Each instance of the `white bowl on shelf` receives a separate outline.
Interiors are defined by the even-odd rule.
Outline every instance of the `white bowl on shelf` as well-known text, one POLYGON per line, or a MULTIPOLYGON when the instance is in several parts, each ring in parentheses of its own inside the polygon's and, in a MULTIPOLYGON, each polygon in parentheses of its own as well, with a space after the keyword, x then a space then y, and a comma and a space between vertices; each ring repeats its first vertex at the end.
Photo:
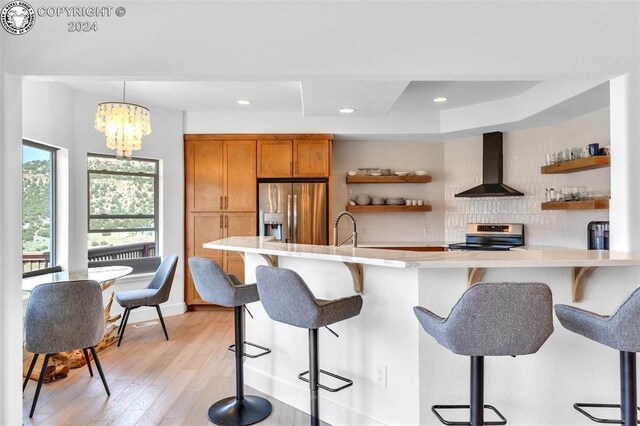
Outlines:
POLYGON ((418 170, 414 172, 416 176, 423 176, 427 175, 427 171, 423 170, 418 170))
POLYGON ((410 172, 402 171, 396 171, 394 174, 397 176, 406 176, 410 174, 410 172))
POLYGON ((355 176, 359 173, 357 171, 349 170, 348 172, 347 170, 347 175, 351 176, 355 176))

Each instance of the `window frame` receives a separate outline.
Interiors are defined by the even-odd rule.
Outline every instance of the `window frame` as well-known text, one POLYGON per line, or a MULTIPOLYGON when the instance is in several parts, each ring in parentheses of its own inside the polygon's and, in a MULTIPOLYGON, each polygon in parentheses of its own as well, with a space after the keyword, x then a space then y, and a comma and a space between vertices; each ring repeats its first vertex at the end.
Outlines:
POLYGON ((51 156, 51 164, 50 175, 51 189, 49 203, 50 201, 50 223, 51 225, 50 234, 49 267, 33 271, 23 272, 23 278, 33 276, 46 274, 60 271, 61 267, 57 263, 57 248, 58 240, 57 201, 58 192, 57 171, 57 156, 58 148, 31 140, 24 138, 22 140, 22 147, 26 146, 44 151, 48 151, 51 156))
MULTIPOLYGON (((132 157, 131 160, 149 162, 155 163, 155 173, 114 171, 102 170, 91 170, 87 165, 87 233, 120 232, 143 231, 154 231, 155 256, 141 258, 121 259, 117 260, 118 265, 123 265, 132 266, 134 269, 133 273, 140 273, 156 271, 148 265, 157 263, 156 261, 148 262, 140 259, 154 260, 152 259, 159 259, 160 248, 159 213, 160 208, 159 197, 160 165, 160 160, 156 159, 139 157, 132 157), (92 215, 90 202, 91 178, 92 175, 110 175, 148 177, 153 178, 154 198, 154 211, 153 215, 92 215), (153 219, 154 223, 154 228, 103 229, 97 230, 91 230, 91 219, 153 219)), ((87 152, 87 162, 92 157, 116 159, 115 155, 87 152)), ((88 261, 93 266, 107 266, 115 261, 113 260, 105 260, 101 261, 88 261)))

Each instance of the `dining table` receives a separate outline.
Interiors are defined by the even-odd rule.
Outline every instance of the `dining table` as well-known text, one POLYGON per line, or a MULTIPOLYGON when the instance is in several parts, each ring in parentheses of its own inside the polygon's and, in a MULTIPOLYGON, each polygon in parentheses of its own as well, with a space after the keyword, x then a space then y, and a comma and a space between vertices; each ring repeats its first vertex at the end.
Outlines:
POLYGON ((132 272, 132 268, 128 266, 118 266, 94 267, 80 270, 56 272, 23 278, 22 283, 23 292, 31 292, 37 286, 45 283, 71 281, 84 280, 89 280, 96 281, 100 284, 103 291, 106 289, 106 284, 110 285, 114 280, 128 275, 132 272))

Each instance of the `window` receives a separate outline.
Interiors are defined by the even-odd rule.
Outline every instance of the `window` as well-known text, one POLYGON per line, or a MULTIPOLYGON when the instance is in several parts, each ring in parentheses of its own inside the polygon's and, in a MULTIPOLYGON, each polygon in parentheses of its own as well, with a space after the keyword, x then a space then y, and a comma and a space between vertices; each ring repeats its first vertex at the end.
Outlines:
MULTIPOLYGON (((144 272, 136 267, 136 259, 154 257, 158 254, 158 160, 134 158, 129 160, 120 160, 112 156, 89 154, 88 159, 88 251, 90 266, 95 266, 97 261, 101 261, 105 264, 113 264, 114 259, 119 264, 127 264, 134 267, 134 272, 144 272)), ((147 259, 138 265, 149 265, 147 259)))
POLYGON ((55 219, 56 201, 56 184, 55 179, 56 149, 27 140, 23 140, 22 165, 22 177, 23 185, 22 198, 23 210, 22 223, 23 245, 23 273, 29 273, 37 271, 44 273, 49 272, 56 264, 56 223, 55 219))

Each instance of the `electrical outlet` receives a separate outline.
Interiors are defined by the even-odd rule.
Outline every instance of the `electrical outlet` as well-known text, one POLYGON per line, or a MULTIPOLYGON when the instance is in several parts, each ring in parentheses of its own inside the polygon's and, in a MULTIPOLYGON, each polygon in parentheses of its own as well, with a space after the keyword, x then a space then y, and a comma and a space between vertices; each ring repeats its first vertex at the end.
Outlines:
POLYGON ((382 387, 385 388, 387 387, 387 368, 386 366, 381 364, 377 364, 375 368, 374 375, 374 379, 376 383, 377 384, 382 387))
POLYGON ((430 234, 430 227, 428 226, 427 225, 424 229, 425 234, 428 235, 430 234))

